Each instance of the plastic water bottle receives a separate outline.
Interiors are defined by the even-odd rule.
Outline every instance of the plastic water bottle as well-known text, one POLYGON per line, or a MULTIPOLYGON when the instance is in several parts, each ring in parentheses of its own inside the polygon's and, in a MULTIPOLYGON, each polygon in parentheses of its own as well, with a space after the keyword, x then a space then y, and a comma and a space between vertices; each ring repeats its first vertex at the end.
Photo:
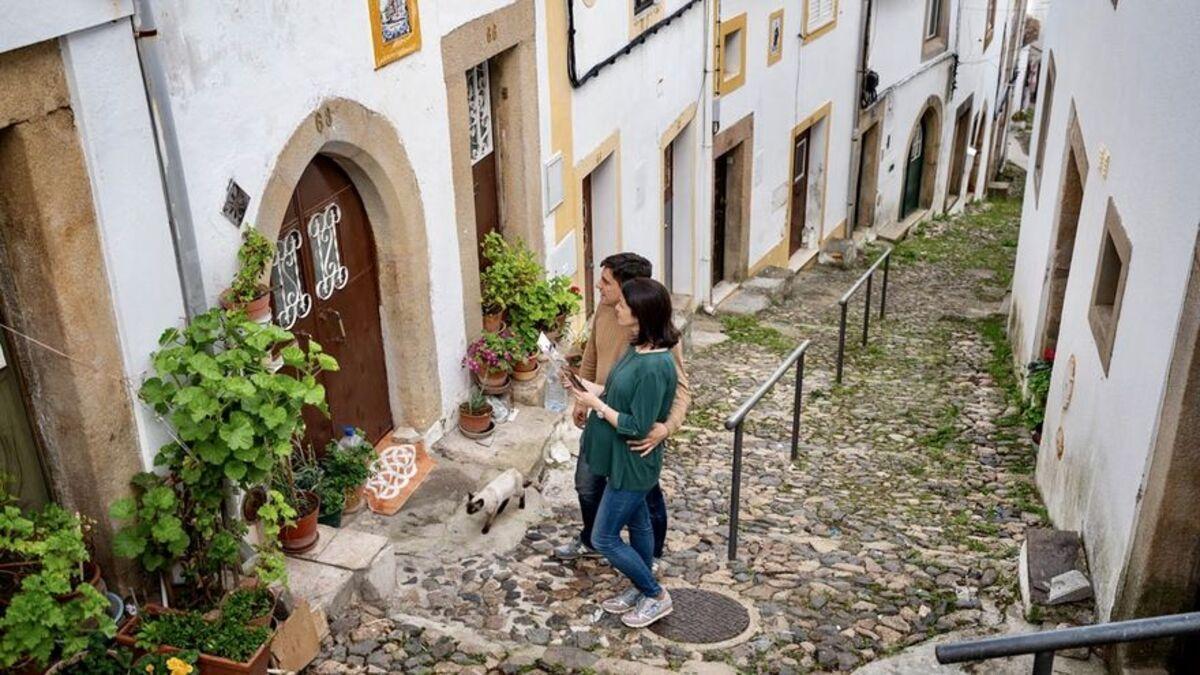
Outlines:
POLYGON ((340 449, 347 450, 352 450, 362 445, 366 442, 364 438, 358 434, 356 428, 350 424, 343 427, 343 437, 338 440, 337 444, 340 449))
POLYGON ((548 410, 558 413, 566 411, 567 407, 567 394, 560 382, 559 372, 559 368, 556 360, 551 359, 547 361, 546 383, 545 402, 544 407, 548 410))

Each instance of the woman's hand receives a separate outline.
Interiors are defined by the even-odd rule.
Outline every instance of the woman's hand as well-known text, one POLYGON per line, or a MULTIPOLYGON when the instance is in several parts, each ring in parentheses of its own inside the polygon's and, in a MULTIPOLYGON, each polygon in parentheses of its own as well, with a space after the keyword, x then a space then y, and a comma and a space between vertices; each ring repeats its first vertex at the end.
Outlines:
POLYGON ((566 385, 567 390, 571 392, 578 402, 590 409, 598 411, 602 410, 604 404, 596 394, 589 391, 580 389, 576 387, 568 381, 566 385))
MULTIPOLYGON (((577 376, 576 380, 582 384, 587 392, 594 394, 598 396, 602 394, 604 390, 604 386, 600 385, 577 376)), ((569 391, 574 391, 577 389, 565 370, 559 372, 560 384, 569 391)))

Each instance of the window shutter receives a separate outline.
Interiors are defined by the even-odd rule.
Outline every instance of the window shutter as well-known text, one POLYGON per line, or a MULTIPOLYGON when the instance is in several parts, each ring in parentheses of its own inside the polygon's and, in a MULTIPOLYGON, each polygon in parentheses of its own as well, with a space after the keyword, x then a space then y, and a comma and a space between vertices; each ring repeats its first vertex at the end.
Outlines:
POLYGON ((807 32, 812 32, 822 27, 831 22, 834 18, 835 0, 806 0, 808 12, 807 32))

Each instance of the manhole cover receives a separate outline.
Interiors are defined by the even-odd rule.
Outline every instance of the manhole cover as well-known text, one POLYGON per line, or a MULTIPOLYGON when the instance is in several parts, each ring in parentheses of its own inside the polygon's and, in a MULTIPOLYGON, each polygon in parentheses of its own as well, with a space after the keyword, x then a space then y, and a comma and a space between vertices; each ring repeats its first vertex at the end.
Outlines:
POLYGON ((726 641, 736 637, 748 628, 751 620, 747 609, 731 598, 716 592, 699 589, 678 588, 670 590, 674 608, 672 614, 651 626, 650 630, 662 637, 678 642, 704 644, 726 641))

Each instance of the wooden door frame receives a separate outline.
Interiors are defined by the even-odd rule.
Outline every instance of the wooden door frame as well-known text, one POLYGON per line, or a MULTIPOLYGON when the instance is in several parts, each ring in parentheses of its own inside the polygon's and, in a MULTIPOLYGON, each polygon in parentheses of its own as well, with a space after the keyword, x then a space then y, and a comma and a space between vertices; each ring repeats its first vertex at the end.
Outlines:
POLYGON ((484 61, 491 61, 491 84, 496 91, 511 89, 509 95, 493 96, 493 113, 502 232, 509 241, 519 238, 542 259, 545 254, 542 209, 542 169, 538 99, 538 76, 534 0, 520 0, 471 20, 442 37, 441 44, 451 148, 450 154, 462 282, 464 324, 468 338, 476 337, 483 330, 469 135, 466 71, 484 61))
POLYGON ((353 101, 338 98, 324 101, 299 124, 279 154, 252 220, 269 240, 277 240, 287 206, 300 174, 316 154, 326 154, 348 173, 362 200, 374 235, 381 305, 380 318, 389 383, 393 427, 408 426, 425 433, 442 418, 441 382, 431 292, 429 248, 420 185, 398 134, 387 118, 353 101))
POLYGON ((966 173, 968 169, 966 158, 968 146, 970 148, 971 118, 974 101, 973 92, 956 110, 954 123, 946 193, 944 211, 949 211, 962 197, 962 193, 966 183, 966 173), (958 146, 959 133, 962 132, 962 147, 960 152, 958 146), (962 164, 956 172, 955 167, 961 156, 962 164), (952 190, 956 177, 958 181, 958 190, 952 190))
POLYGON ((900 222, 928 211, 933 207, 933 201, 941 143, 942 117, 942 101, 937 95, 930 95, 922 107, 914 122, 905 147, 905 176, 901 183, 900 203, 898 211, 898 221, 900 222), (915 134, 928 114, 930 121, 929 128, 924 130, 924 151, 921 184, 917 207, 912 213, 904 214, 904 197, 907 185, 908 154, 915 134))
MULTIPOLYGON (((574 166, 574 174, 577 180, 576 186, 577 194, 581 195, 585 179, 590 179, 592 173, 608 160, 613 161, 615 196, 616 202, 613 206, 615 214, 615 237, 616 251, 623 250, 623 235, 621 173, 620 131, 615 130, 574 166)), ((579 198, 576 216, 580 231, 577 240, 577 266, 582 276, 584 270, 585 250, 582 232, 583 222, 583 199, 579 198)), ((593 202, 592 207, 593 226, 591 243, 594 249, 595 231, 594 210, 595 206, 593 202)))
MULTIPOLYGON (((732 260, 732 274, 728 273, 721 275, 728 280, 737 283, 747 277, 749 266, 749 243, 751 208, 754 124, 754 114, 750 113, 714 136, 711 157, 714 162, 736 147, 738 154, 734 157, 737 164, 733 169, 738 180, 732 184, 730 195, 732 210, 737 216, 733 233, 726 226, 726 252, 725 269, 729 272, 732 260)), ((711 221, 709 245, 711 249, 711 221)), ((713 276, 710 269, 709 280, 713 276)), ((727 205, 727 214, 731 210, 727 205)))
MULTIPOLYGON (((790 259, 790 241, 793 229, 792 216, 792 200, 791 179, 795 174, 794 157, 794 145, 797 137, 806 132, 813 131, 819 123, 831 121, 832 99, 819 106, 810 114, 794 126, 790 132, 789 155, 789 188, 786 209, 787 223, 782 244, 786 259, 790 259)), ((823 167, 820 213, 816 230, 816 241, 809 244, 819 246, 824 238, 824 224, 827 200, 828 162, 830 131, 827 127, 823 155, 823 167)), ((812 155, 812 136, 810 132, 809 145, 808 173, 811 181, 812 155)))

